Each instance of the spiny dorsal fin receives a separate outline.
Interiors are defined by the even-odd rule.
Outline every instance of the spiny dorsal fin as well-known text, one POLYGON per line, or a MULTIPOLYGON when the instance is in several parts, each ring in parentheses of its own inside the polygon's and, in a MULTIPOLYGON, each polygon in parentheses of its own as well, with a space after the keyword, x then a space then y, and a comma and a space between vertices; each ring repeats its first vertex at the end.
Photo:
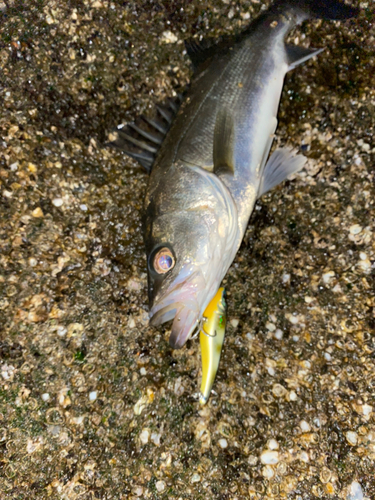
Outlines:
POLYGON ((213 153, 214 173, 217 175, 225 173, 233 174, 235 167, 234 153, 235 137, 235 123, 231 112, 226 108, 222 108, 217 113, 214 132, 213 149, 213 153))
POLYGON ((120 125, 110 133, 108 145, 124 151, 129 156, 136 160, 147 172, 151 171, 154 161, 162 143, 181 104, 183 99, 182 95, 178 94, 176 98, 167 100, 163 105, 157 105, 155 115, 152 119, 141 115, 132 123, 120 125))
POLYGON ((318 49, 311 48, 307 48, 295 45, 286 45, 287 58, 289 67, 288 70, 292 70, 292 69, 318 54, 324 50, 324 48, 318 49))

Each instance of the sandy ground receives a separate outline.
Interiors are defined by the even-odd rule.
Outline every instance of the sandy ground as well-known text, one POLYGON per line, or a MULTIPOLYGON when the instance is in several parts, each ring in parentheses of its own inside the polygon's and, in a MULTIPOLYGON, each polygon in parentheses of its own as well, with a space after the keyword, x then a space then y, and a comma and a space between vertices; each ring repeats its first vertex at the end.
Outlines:
POLYGON ((302 26, 290 36, 293 43, 327 48, 320 56, 288 75, 281 103, 277 143, 297 147, 310 159, 304 172, 259 200, 239 253, 226 278, 229 326, 214 395, 202 410, 197 400, 200 366, 198 340, 192 341, 181 351, 171 351, 167 342, 169 330, 147 327, 147 287, 140 218, 147 178, 130 159, 103 146, 112 127, 133 118, 187 85, 192 71, 182 43, 185 38, 237 32, 259 13, 262 4, 256 0, 151 1, 60 0, 17 2, 0 2, 0 422, 0 499, 13 499, 283 499, 352 499, 375 498, 375 239, 374 198, 375 35, 373 4, 364 1, 359 19, 342 24, 317 21, 302 26))

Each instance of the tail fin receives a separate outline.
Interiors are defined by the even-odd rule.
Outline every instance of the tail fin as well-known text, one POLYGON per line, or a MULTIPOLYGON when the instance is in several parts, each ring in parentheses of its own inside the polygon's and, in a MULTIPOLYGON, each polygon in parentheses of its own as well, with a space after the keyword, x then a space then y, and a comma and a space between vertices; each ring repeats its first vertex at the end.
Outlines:
POLYGON ((315 18, 334 20, 343 20, 355 17, 359 14, 359 9, 350 6, 339 0, 276 0, 274 4, 275 8, 284 8, 286 7, 298 12, 302 19, 315 18))

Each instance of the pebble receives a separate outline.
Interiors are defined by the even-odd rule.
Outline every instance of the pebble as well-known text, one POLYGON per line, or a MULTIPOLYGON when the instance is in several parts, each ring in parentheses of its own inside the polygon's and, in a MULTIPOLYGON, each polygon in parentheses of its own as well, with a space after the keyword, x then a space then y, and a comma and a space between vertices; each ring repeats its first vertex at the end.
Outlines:
POLYGON ((322 277, 323 281, 325 284, 329 284, 331 282, 335 275, 334 271, 329 271, 325 273, 324 273, 322 277))
POLYGON ((266 329, 271 332, 274 332, 276 330, 276 326, 272 323, 270 323, 270 322, 266 324, 266 329))
POLYGON ((89 393, 89 400, 92 402, 96 400, 97 398, 97 391, 93 391, 89 393))
POLYGON ((349 230, 352 235, 356 235, 360 233, 361 232, 363 228, 358 224, 353 224, 349 229, 349 230))
POLYGON ((373 409, 371 405, 365 404, 362 407, 362 412, 365 417, 367 417, 371 414, 373 409))
POLYGON ((232 319, 230 322, 233 327, 233 328, 237 328, 239 323, 239 320, 237 319, 232 319))
POLYGON ((201 478, 199 474, 195 473, 192 475, 191 482, 191 483, 195 483, 200 482, 201 478))
POLYGON ((273 465, 278 463, 279 461, 279 455, 278 451, 273 451, 265 450, 267 451, 263 451, 260 457, 261 463, 267 465, 273 465))
POLYGON ((39 207, 38 207, 32 211, 32 216, 36 218, 40 218, 44 217, 44 215, 42 209, 39 207))
POLYGON ((309 424, 304 420, 303 419, 300 423, 300 427, 303 432, 309 432, 311 428, 309 424))
POLYGON ((267 369, 268 373, 270 376, 274 376, 275 375, 275 371, 273 367, 268 367, 267 369))
POLYGON ((348 490, 348 494, 346 498, 346 500, 363 500, 364 498, 363 492, 361 486, 357 481, 353 481, 349 487, 348 490))
POLYGON ((275 332, 274 336, 277 340, 281 340, 283 337, 283 331, 281 329, 277 329, 275 332))
POLYGON ((154 432, 151 435, 151 440, 156 446, 160 446, 160 444, 161 434, 154 432))
POLYGON ((277 397, 281 397, 285 396, 285 395, 287 391, 281 384, 275 384, 272 389, 273 394, 277 397))
POLYGON ((346 431, 346 438, 349 444, 353 446, 354 446, 357 444, 358 440, 358 436, 356 432, 352 431, 348 431, 347 433, 346 431))
POLYGON ((264 478, 269 480, 273 478, 275 474, 275 472, 273 468, 269 465, 266 465, 262 470, 262 474, 264 478))
POLYGON ((139 436, 141 441, 144 445, 148 443, 150 435, 150 433, 148 429, 143 429, 139 436))
POLYGON ((298 397, 296 393, 294 392, 296 391, 290 391, 289 396, 290 401, 296 401, 298 397))
POLYGON ((85 211, 89 210, 88 209, 87 205, 83 204, 82 204, 79 206, 80 210, 85 211))
POLYGON ((226 449, 228 447, 228 443, 226 439, 222 438, 224 439, 220 439, 219 441, 219 445, 222 449, 226 449))
POLYGON ((45 402, 49 400, 50 399, 50 395, 47 393, 43 393, 41 397, 44 402, 45 400, 45 402))
POLYGON ((170 31, 164 31, 162 34, 161 41, 168 44, 177 42, 178 38, 175 34, 170 31))
POLYGON ((155 486, 157 490, 159 493, 164 491, 166 486, 165 482, 160 480, 155 483, 155 486))
POLYGON ((285 284, 290 282, 291 275, 289 274, 284 274, 282 277, 282 282, 285 284))
POLYGON ((56 207, 61 207, 63 204, 63 199, 61 198, 56 198, 52 200, 52 204, 56 207))
POLYGON ((269 450, 277 450, 279 449, 279 445, 277 441, 274 439, 270 439, 267 445, 269 450))

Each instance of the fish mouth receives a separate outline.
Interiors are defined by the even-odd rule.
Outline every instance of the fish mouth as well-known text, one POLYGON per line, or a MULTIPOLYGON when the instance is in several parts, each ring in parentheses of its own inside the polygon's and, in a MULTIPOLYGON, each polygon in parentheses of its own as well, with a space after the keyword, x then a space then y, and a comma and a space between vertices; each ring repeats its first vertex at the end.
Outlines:
POLYGON ((158 326, 173 319, 172 329, 169 341, 171 347, 177 349, 182 348, 197 327, 200 319, 200 308, 197 295, 201 294, 205 287, 205 281, 200 271, 196 270, 187 275, 185 274, 178 282, 174 282, 171 287, 167 290, 152 308, 150 312, 150 324, 154 326, 158 326))

